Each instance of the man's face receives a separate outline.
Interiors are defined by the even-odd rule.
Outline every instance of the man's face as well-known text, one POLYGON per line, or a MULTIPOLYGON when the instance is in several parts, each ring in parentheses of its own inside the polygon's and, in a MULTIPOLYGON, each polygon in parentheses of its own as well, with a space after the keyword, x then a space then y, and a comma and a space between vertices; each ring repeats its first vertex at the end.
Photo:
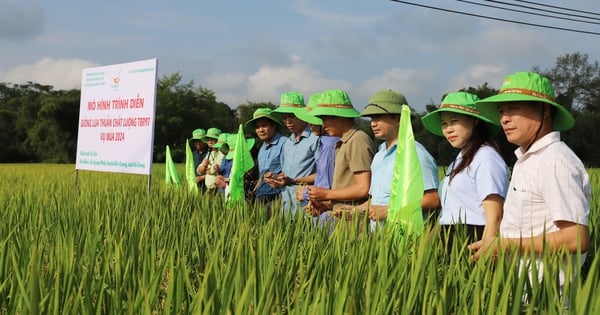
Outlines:
POLYGON ((260 118, 254 122, 255 130, 255 131, 257 135, 260 140, 269 142, 275 134, 276 132, 276 127, 274 122, 267 118, 260 118))
POLYGON ((346 118, 334 116, 319 116, 322 120, 323 124, 322 126, 324 131, 331 136, 336 136, 340 137, 347 131, 344 127, 346 118))
POLYGON ((288 129, 291 133, 293 133, 297 135, 303 132, 307 125, 307 123, 297 118, 294 114, 288 113, 283 113, 281 117, 282 117, 284 124, 288 129))
POLYGON ((206 140, 206 142, 209 148, 213 148, 214 144, 216 144, 217 140, 212 138, 210 138, 206 140))
POLYGON ((379 139, 388 140, 392 140, 397 139, 398 134, 399 122, 399 116, 397 115, 381 114, 383 115, 372 115, 370 125, 375 137, 379 139))
POLYGON ((205 149, 205 145, 202 141, 198 140, 193 140, 193 145, 195 149, 195 150, 199 151, 203 151, 205 149))
POLYGON ((536 134, 541 124, 543 113, 543 105, 538 103, 522 102, 508 102, 498 104, 498 109, 500 116, 500 122, 504 132, 509 142, 521 146, 528 146, 536 136, 536 134))

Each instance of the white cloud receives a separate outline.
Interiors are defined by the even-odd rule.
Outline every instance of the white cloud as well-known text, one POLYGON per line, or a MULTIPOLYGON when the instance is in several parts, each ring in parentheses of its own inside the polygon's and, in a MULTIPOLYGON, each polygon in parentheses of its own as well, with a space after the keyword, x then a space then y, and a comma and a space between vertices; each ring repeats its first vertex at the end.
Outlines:
POLYGON ((8 69, 0 74, 0 81, 12 83, 25 83, 29 81, 47 85, 52 85, 56 90, 61 90, 80 88, 81 82, 81 74, 83 68, 98 66, 98 64, 90 61, 78 59, 58 59, 44 58, 32 64, 26 65, 19 65, 8 69))
MULTIPOLYGON (((409 104, 414 108, 421 108, 426 104, 421 104, 415 103, 415 96, 426 94, 431 82, 435 77, 434 71, 428 70, 403 69, 399 68, 392 68, 384 71, 381 75, 370 78, 363 82, 357 90, 359 96, 366 101, 370 98, 370 95, 380 90, 391 89, 402 94, 406 97, 409 104)), ((356 106, 358 108, 364 107, 364 105, 356 106)))

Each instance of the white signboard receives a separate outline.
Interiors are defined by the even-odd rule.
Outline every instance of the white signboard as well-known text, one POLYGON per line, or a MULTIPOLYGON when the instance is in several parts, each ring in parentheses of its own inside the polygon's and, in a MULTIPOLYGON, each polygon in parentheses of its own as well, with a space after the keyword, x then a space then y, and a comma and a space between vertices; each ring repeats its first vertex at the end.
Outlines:
POLYGON ((81 98, 76 159, 76 169, 110 172, 142 174, 151 175, 154 133, 157 73, 158 59, 150 59, 141 61, 100 67, 87 68, 82 71, 81 98))

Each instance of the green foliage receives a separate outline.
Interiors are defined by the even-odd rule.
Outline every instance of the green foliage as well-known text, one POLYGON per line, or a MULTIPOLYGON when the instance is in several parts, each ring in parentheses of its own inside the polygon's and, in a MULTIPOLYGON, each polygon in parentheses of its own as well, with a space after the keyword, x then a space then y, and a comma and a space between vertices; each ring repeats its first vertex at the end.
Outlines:
MULTIPOLYGON (((273 314, 481 314, 564 313, 569 299, 569 312, 576 314, 597 314, 600 310, 596 289, 600 283, 600 257, 588 254, 586 278, 567 272, 567 277, 572 279, 561 296, 557 284, 558 269, 563 256, 546 252, 540 255, 546 266, 543 271, 534 268, 532 272, 541 276, 541 281, 529 281, 527 269, 518 266, 519 256, 499 254, 497 258, 487 256, 476 262, 470 260, 465 241, 455 241, 452 253, 446 252, 436 227, 429 226, 406 255, 390 246, 391 240, 386 233, 369 234, 356 223, 339 222, 330 235, 328 228, 314 229, 310 220, 299 214, 294 221, 278 216, 267 219, 263 207, 249 204, 230 209, 223 208, 221 198, 194 194, 185 189, 171 189, 163 183, 164 167, 154 167, 150 195, 146 194, 146 176, 79 171, 76 190, 74 165, 29 164, 25 165, 0 165, 0 208, 5 209, 0 233, 0 314, 51 314, 273 314)), ((590 220, 593 252, 600 247, 599 170, 590 170, 594 190, 590 220)))

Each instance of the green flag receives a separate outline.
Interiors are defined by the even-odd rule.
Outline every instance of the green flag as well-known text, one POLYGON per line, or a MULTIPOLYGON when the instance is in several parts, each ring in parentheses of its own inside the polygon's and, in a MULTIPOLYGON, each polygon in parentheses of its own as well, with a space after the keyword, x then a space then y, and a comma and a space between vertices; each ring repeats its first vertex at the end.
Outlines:
POLYGON ((189 139, 186 139, 186 149, 185 172, 186 180, 189 190, 194 192, 198 192, 198 187, 196 181, 196 172, 193 155, 191 148, 189 144, 189 139))
POLYGON ((412 128, 410 118, 410 109, 407 105, 403 105, 400 119, 398 136, 390 199, 388 210, 387 225, 393 234, 393 238, 398 244, 401 251, 405 245, 408 238, 409 244, 414 237, 418 236, 422 233, 424 226, 423 216, 421 206, 421 201, 423 197, 424 185, 421 167, 418 157, 412 128))
POLYGON ((165 181, 167 185, 169 185, 174 184, 176 188, 177 187, 179 186, 180 182, 178 174, 176 170, 174 162, 173 162, 169 146, 167 144, 166 149, 165 170, 166 175, 165 176, 165 181))
POLYGON ((244 200, 244 174, 254 166, 254 161, 250 152, 250 149, 246 141, 242 125, 240 123, 234 147, 229 149, 234 151, 233 161, 229 183, 229 194, 227 200, 228 204, 238 201, 244 200))

